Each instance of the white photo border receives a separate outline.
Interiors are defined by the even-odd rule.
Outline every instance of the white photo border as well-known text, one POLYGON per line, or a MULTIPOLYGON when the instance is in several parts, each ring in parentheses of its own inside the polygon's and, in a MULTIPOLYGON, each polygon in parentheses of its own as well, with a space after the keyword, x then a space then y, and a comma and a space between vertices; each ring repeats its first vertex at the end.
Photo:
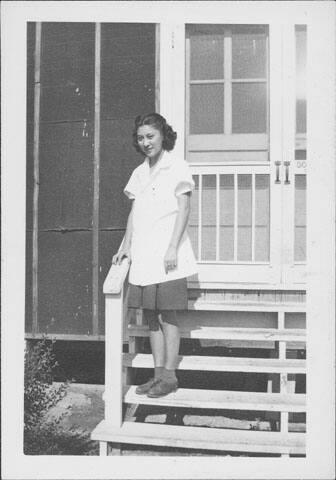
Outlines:
POLYGON ((44 479, 177 478, 218 478, 223 479, 266 478, 332 479, 335 475, 335 198, 335 4, 331 2, 294 2, 269 1, 263 2, 183 2, 178 1, 160 2, 124 1, 88 2, 16 2, 4 1, 1 6, 2 40, 2 242, 2 374, 2 474, 4 479, 44 479), (26 23, 39 21, 110 22, 158 22, 162 19, 174 21, 181 11, 187 11, 191 22, 205 22, 214 10, 217 23, 221 17, 227 21, 242 23, 241 19, 248 15, 248 23, 262 22, 263 16, 280 15, 285 23, 289 16, 305 17, 308 28, 313 34, 314 42, 308 44, 308 152, 307 219, 308 282, 307 289, 307 391, 308 403, 307 426, 307 458, 195 457, 96 457, 46 456, 32 457, 23 455, 23 377, 25 296, 26 152, 26 23))

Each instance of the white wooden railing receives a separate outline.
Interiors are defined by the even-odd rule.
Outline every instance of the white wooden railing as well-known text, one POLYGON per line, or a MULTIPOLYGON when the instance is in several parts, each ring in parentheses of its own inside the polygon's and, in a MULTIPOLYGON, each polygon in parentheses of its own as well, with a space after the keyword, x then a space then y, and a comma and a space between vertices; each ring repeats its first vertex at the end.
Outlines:
POLYGON ((103 287, 103 292, 105 295, 105 391, 104 395, 105 407, 105 421, 113 427, 119 427, 122 425, 123 379, 122 358, 123 340, 123 327, 126 311, 126 296, 127 284, 126 279, 129 268, 129 264, 128 259, 124 259, 120 265, 112 265, 105 280, 103 287))

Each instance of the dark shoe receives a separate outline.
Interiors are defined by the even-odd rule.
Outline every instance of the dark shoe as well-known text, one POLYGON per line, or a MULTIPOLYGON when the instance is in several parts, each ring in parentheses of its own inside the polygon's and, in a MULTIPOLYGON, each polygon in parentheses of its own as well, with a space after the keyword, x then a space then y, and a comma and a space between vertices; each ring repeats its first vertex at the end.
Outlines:
POLYGON ((174 392, 178 389, 178 385, 177 381, 175 382, 169 382, 169 383, 163 380, 160 380, 160 381, 153 385, 152 387, 147 394, 148 397, 153 398, 158 398, 169 394, 170 393, 174 392))
POLYGON ((147 394, 153 386, 157 384, 160 380, 160 379, 151 378, 150 380, 143 384, 138 386, 137 387, 135 391, 136 394, 141 395, 147 394))

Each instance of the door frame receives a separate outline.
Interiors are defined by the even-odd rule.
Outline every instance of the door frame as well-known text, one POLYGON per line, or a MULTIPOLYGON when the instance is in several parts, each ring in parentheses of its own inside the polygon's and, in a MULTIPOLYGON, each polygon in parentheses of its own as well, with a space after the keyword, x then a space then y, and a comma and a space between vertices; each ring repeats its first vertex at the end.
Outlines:
MULTIPOLYGON (((269 131, 269 161, 257 163, 269 171, 270 179, 270 261, 262 265, 241 262, 237 263, 229 262, 222 263, 214 262, 199 262, 199 275, 189 279, 190 286, 240 288, 244 287, 294 290, 305 289, 305 261, 298 264, 294 263, 294 196, 293 180, 290 185, 284 185, 285 171, 284 161, 290 158, 290 174, 294 179, 295 120, 295 25, 301 22, 299 18, 291 18, 290 23, 284 23, 283 18, 269 17, 263 15, 259 24, 267 24, 269 28, 269 131), (280 162, 280 183, 275 186, 276 174, 276 161, 280 162)), ((179 157, 185 158, 186 154, 186 102, 185 93, 186 71, 186 54, 185 25, 192 22, 180 16, 179 23, 165 23, 160 25, 160 111, 174 126, 178 132, 176 152, 179 157)), ((218 163, 218 167, 243 168, 256 163, 246 161, 218 163)), ((192 170, 195 175, 201 164, 191 163, 192 170)), ((202 167, 212 166, 211 162, 202 164, 202 167)), ((303 14, 301 23, 307 20, 303 14)), ((252 22, 257 25, 257 18, 252 22)), ((231 23, 227 18, 225 23, 231 23)), ((236 21, 236 23, 248 23, 236 21)), ((208 21, 203 23, 212 24, 208 21)))

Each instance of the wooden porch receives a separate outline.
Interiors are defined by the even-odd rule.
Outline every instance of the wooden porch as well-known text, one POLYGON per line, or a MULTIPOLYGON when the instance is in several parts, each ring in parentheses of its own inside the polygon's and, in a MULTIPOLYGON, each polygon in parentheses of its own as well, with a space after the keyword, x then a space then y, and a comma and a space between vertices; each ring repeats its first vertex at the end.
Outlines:
POLYGON ((305 314, 305 292, 260 292, 258 296, 251 292, 237 292, 233 296, 221 290, 190 290, 189 311, 180 315, 182 346, 178 364, 178 373, 186 375, 190 371, 197 373, 197 377, 232 373, 233 379, 229 390, 216 381, 205 389, 203 383, 185 386, 182 381, 178 391, 158 399, 153 399, 135 394, 136 371, 153 368, 151 353, 145 347, 148 328, 139 312, 132 318, 126 307, 128 263, 124 261, 121 266, 112 266, 104 284, 104 291, 106 298, 106 325, 105 418, 92 433, 92 439, 100 441, 100 455, 122 454, 122 447, 128 444, 210 451, 256 455, 260 454, 282 456, 305 455, 305 426, 302 422, 296 426, 291 424, 291 417, 298 414, 305 419, 306 403, 305 393, 297 393, 296 383, 298 374, 302 380, 306 371, 305 350, 306 331, 303 324, 291 322, 287 314, 305 314), (212 411, 259 412, 270 420, 271 431, 257 431, 253 426, 248 430, 191 426, 186 426, 179 411, 198 411, 210 416, 212 411), (165 407, 173 411, 171 424, 161 424, 145 423, 136 412, 144 406, 165 407), (253 385, 258 374, 266 378, 264 391, 254 391, 253 385), (202 346, 215 345, 219 355, 209 355, 202 353, 202 346), (240 381, 234 381, 242 375, 249 386, 248 392, 243 390, 240 381), (232 325, 232 315, 236 312, 241 312, 241 321, 232 325), (254 351, 258 348, 267 353, 260 358, 254 358, 254 351), (245 350, 244 356, 230 356, 226 352, 245 350), (184 340, 191 342, 191 348, 183 349, 184 340), (128 342, 128 352, 123 353, 123 345, 128 342))

